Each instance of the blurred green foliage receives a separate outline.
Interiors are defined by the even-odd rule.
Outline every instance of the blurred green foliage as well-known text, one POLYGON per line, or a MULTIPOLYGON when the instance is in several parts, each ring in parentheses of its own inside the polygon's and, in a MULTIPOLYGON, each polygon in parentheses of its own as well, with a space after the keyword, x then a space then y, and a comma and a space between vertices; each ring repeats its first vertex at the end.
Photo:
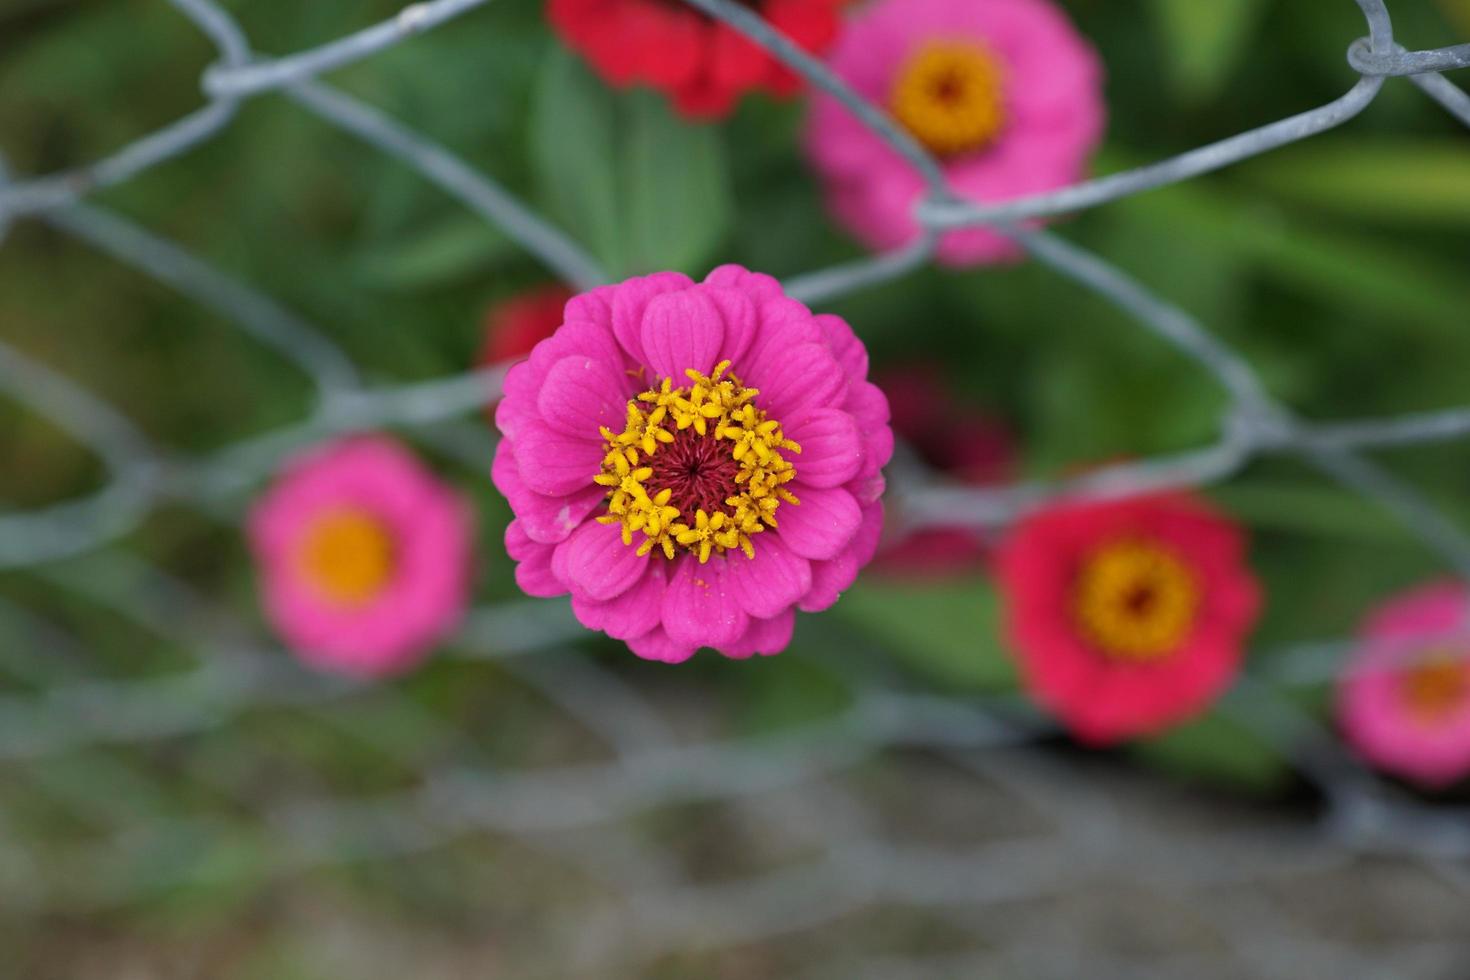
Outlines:
MULTIPOLYGON (((1190 311, 1249 358, 1273 392, 1314 418, 1352 417, 1440 408, 1470 402, 1470 135, 1408 84, 1391 84, 1364 116, 1338 131, 1211 176, 1076 215, 1056 227, 1190 311)), ((699 274, 725 260, 788 276, 860 254, 830 222, 796 145, 803 107, 751 99, 723 126, 688 126, 648 92, 610 92, 553 42, 535 0, 501 0, 329 79, 438 140, 542 210, 620 275, 668 267, 699 274)), ((460 371, 472 363, 485 307, 547 277, 534 260, 410 172, 271 95, 248 104, 227 134, 180 159, 98 197, 98 201, 177 241, 319 324, 375 379, 411 380, 460 371)), ((1215 437, 1224 400, 1207 376, 1115 310, 1037 264, 955 273, 931 268, 832 304, 871 345, 876 363, 937 360, 966 398, 1017 430, 1028 476, 1052 476, 1083 463, 1189 448, 1215 437)), ((34 222, 20 222, 0 249, 0 334, 107 398, 168 447, 201 453, 297 419, 308 405, 308 386, 287 364, 165 288, 34 222)), ((1151 161, 1329 101, 1354 84, 1343 52, 1365 29, 1352 2, 1263 3, 1258 0, 1073 0, 1067 6, 1109 64, 1111 121, 1100 172, 1151 161)), ((100 156, 199 105, 198 79, 214 52, 186 21, 159 0, 59 0, 0 7, 0 150, 18 173, 50 173, 100 156)), ((1291 460, 1264 460, 1212 494, 1256 531, 1253 561, 1269 596, 1257 656, 1296 640, 1343 635, 1377 596, 1439 571, 1433 557, 1371 505, 1291 460)), ((978 694, 1012 689, 1015 675, 998 640, 999 601, 983 575, 938 583, 867 579, 829 617, 803 623, 796 649, 841 652, 856 634, 921 683, 978 694)), ((95 462, 43 419, 0 401, 5 460, 0 501, 23 507, 90 489, 102 478, 95 462)), ((203 587, 252 605, 248 571, 233 531, 213 519, 165 510, 129 542, 203 587)), ((722 676, 740 696, 742 725, 769 730, 841 708, 841 684, 802 660, 752 669, 703 657, 687 670, 722 676)), ((238 0, 229 5, 261 52, 282 53, 320 44, 396 11, 390 0, 238 0)), ((1261 788, 1278 784, 1281 760, 1213 716, 1141 752, 1169 769, 1261 788)), ((1470 523, 1470 449, 1451 445, 1394 453, 1391 464, 1456 518, 1470 523)), ((508 514, 479 469, 436 458, 481 504, 483 596, 514 591, 499 538, 508 514)), ((1393 4, 1399 36, 1409 45, 1452 44, 1470 32, 1470 7, 1461 0, 1393 4)), ((105 661, 130 663, 140 643, 93 609, 63 611, 105 661)), ((458 689, 431 668, 406 686, 444 711, 458 689)), ((21 575, 4 576, 0 590, 43 607, 66 602, 21 575)), ((250 864, 242 853, 208 856, 204 869, 250 864)))

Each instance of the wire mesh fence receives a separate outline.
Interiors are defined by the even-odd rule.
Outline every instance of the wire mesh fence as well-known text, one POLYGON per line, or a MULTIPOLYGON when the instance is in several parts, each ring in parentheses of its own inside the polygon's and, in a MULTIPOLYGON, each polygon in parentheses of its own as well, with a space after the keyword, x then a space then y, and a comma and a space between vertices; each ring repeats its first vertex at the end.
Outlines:
MULTIPOLYGON (((529 894, 535 946, 563 950, 549 975, 635 975, 662 956, 809 937, 871 909, 921 909, 964 938, 927 957, 832 956, 810 976, 953 976, 1003 967, 1039 974, 1227 975, 1267 968, 1295 976, 1463 970, 1465 947, 1450 930, 1368 952, 1276 916, 1230 889, 1264 881, 1328 881, 1366 855, 1392 855, 1423 871, 1424 906, 1464 910, 1470 898, 1470 813, 1418 803, 1358 766, 1291 693, 1336 671, 1346 643, 1301 645, 1247 675, 1224 703, 1230 717, 1277 746, 1325 803, 1309 820, 1239 815, 1239 825, 1189 837, 1149 823, 1147 793, 1115 772, 1082 773, 1036 749, 1054 730, 1016 701, 918 693, 885 669, 875 650, 832 716, 770 738, 733 738, 682 704, 709 707, 695 686, 672 679, 667 690, 633 689, 617 673, 566 645, 582 631, 562 604, 521 601, 477 609, 453 646, 460 661, 491 661, 535 701, 510 711, 531 729, 547 718, 576 731, 575 763, 508 767, 482 739, 466 739, 459 720, 390 688, 371 688, 309 673, 253 632, 225 600, 206 595, 120 542, 161 507, 191 508, 234 522, 241 498, 294 450, 337 433, 395 426, 484 472, 492 448, 480 428, 455 424, 496 394, 503 367, 402 385, 371 384, 329 336, 267 295, 114 212, 83 202, 92 191, 126 182, 227 133, 244 101, 274 92, 429 180, 578 288, 607 281, 597 259, 496 182, 437 143, 319 77, 444 25, 488 0, 430 0, 333 42, 280 58, 257 54, 230 14, 211 0, 170 0, 216 47, 219 59, 202 76, 203 107, 81 170, 31 178, 0 172, 0 241, 15 221, 40 221, 173 288, 294 364, 314 385, 314 408, 295 424, 197 458, 172 453, 100 396, 0 340, 0 391, 94 451, 110 476, 96 495, 0 516, 0 568, 19 570, 188 655, 156 674, 96 670, 80 638, 53 614, 4 600, 3 670, 17 683, 0 697, 0 764, 28 790, 0 800, 0 906, 20 917, 99 912, 204 881, 273 881, 325 866, 391 864, 482 835, 532 851, 511 866, 576 868, 580 902, 529 894), (1074 901, 1082 881, 1132 880, 1160 916, 1172 897, 1215 894, 1212 939, 1191 950, 1102 958, 1082 927, 1071 944, 1015 928, 1004 909, 1046 906, 1056 922, 1097 921, 1074 901), (946 762, 945 779, 961 772, 994 812, 1037 816, 1035 832, 983 827, 949 850, 906 842, 865 791, 873 761, 916 750, 946 762), (723 820, 750 854, 748 874, 713 882, 646 823, 657 810, 723 820), (320 729, 381 763, 377 776, 315 770, 271 735, 276 726, 320 729), (43 844, 27 830, 42 823, 67 828, 43 844), (221 731, 234 734, 231 752, 216 751, 221 731)), ((1382 0, 1357 0, 1369 32, 1346 53, 1358 81, 1332 103, 1157 163, 1006 203, 980 204, 953 195, 936 161, 876 107, 736 0, 687 0, 750 38, 848 108, 923 174, 929 191, 915 211, 926 234, 903 251, 793 277, 785 286, 813 305, 907 274, 932 260, 942 231, 983 224, 1012 237, 1049 270, 1099 295, 1194 362, 1229 399, 1216 442, 1182 454, 1111 464, 1063 482, 960 489, 899 471, 890 518, 900 534, 934 526, 1000 526, 1058 499, 1107 498, 1224 481, 1261 456, 1295 456, 1385 508, 1458 576, 1470 577, 1470 535, 1367 453, 1470 436, 1470 409, 1317 424, 1272 398, 1248 361, 1186 313, 1100 256, 1029 223, 1190 179, 1346 124, 1400 77, 1470 126, 1470 97, 1439 73, 1470 66, 1470 45, 1411 52, 1397 43, 1382 0)))

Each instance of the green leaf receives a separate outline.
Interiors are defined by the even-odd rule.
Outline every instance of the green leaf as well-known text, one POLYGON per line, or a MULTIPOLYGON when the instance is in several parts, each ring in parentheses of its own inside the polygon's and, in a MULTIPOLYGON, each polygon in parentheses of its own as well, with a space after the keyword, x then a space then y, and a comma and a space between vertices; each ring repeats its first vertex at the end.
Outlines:
POLYGON ((808 725, 837 714, 850 705, 849 679, 839 675, 832 669, 833 660, 823 663, 797 656, 774 657, 758 671, 740 672, 742 684, 735 695, 736 707, 735 719, 741 733, 767 734, 808 725))
POLYGON ((1210 713, 1197 720, 1134 746, 1134 752, 1145 762, 1178 774, 1264 795, 1283 788, 1290 775, 1289 765, 1274 748, 1251 731, 1219 713, 1210 713))
POLYGON ((668 268, 692 270, 720 243, 731 220, 732 202, 718 131, 712 127, 683 125, 672 116, 663 100, 651 93, 639 91, 628 97, 625 115, 628 119, 622 159, 627 221, 626 272, 645 272, 668 268))
POLYGON ((1014 665, 999 643, 1000 604, 995 590, 987 578, 969 577, 959 580, 900 582, 887 579, 865 581, 844 594, 834 612, 890 648, 893 653, 944 685, 973 690, 1011 690, 1017 685, 1014 665))
POLYGON ((1152 4, 1156 20, 1159 24, 1164 60, 1175 87, 1184 101, 1194 103, 1206 101, 1217 95, 1238 62, 1257 22, 1262 6, 1261 0, 1153 0, 1152 4))
POLYGON ((1465 35, 1470 36, 1470 0, 1438 0, 1439 7, 1447 18, 1453 22, 1465 35))
POLYGON ((1266 155, 1240 167, 1240 178, 1284 200, 1360 218, 1440 226, 1462 226, 1470 221, 1470 157, 1463 139, 1396 139, 1390 143, 1343 138, 1302 144, 1287 151, 1266 155))
POLYGON ((483 221, 466 215, 456 215, 419 232, 367 251, 358 261, 358 271, 366 287, 409 290, 439 286, 484 272, 509 256, 519 254, 516 246, 505 235, 483 221))
POLYGON ((1347 230, 1318 230, 1300 221, 1288 222, 1277 207, 1251 205, 1202 185, 1177 186, 1113 203, 1112 207, 1150 214, 1162 224, 1223 246, 1228 252, 1253 264, 1260 272, 1331 307, 1377 315, 1397 327, 1412 329, 1426 339, 1464 344, 1467 338, 1463 326, 1465 305, 1470 299, 1470 281, 1449 262, 1428 253, 1412 253, 1378 238, 1347 230))
POLYGON ((717 129, 680 123, 657 96, 643 91, 616 96, 570 55, 559 51, 548 59, 537 89, 531 148, 543 200, 562 225, 581 240, 619 277, 668 268, 696 272, 725 235, 732 213, 728 175, 717 129))
POLYGON ((619 220, 618 183, 613 169, 616 158, 615 103, 611 93, 567 52, 554 48, 541 74, 536 91, 530 144, 543 198, 552 213, 606 263, 619 266, 622 253, 619 220))
POLYGON ((1213 489, 1211 496, 1235 516, 1254 528, 1283 530, 1342 538, 1378 546, 1395 544, 1413 547, 1413 541, 1405 535, 1403 528, 1380 507, 1358 494, 1326 484, 1259 480, 1239 480, 1213 489))

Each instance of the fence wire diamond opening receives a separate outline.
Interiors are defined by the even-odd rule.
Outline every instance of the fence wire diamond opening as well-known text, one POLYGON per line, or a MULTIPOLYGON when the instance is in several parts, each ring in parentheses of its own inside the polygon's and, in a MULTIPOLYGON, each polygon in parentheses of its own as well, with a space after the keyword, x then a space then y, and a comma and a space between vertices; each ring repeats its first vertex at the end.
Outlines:
MULTIPOLYGON (((387 688, 369 689, 309 673, 257 636, 221 600, 204 595, 119 542, 165 505, 237 521, 240 498, 293 450, 334 434, 386 426, 413 431, 429 446, 488 471, 486 433, 453 422, 482 409, 504 366, 412 384, 368 384, 342 348, 276 300, 118 214, 83 201, 94 191, 133 180, 209 141, 226 138, 244 102, 275 93, 430 181, 580 289, 608 281, 597 260, 496 182, 426 136, 319 78, 452 21, 489 0, 430 0, 333 42, 283 57, 257 55, 229 12, 211 0, 170 0, 216 47, 219 59, 203 75, 204 106, 85 168, 41 177, 0 172, 0 244, 15 222, 40 221, 175 289, 298 366, 315 386, 314 409, 293 425, 196 458, 169 451, 103 398, 8 343, 0 340, 0 391, 95 452, 110 478, 94 496, 0 516, 0 566, 81 598, 196 656, 190 669, 155 677, 98 677, 89 672, 84 639, 22 603, 0 600, 7 636, 2 666, 17 685, 0 697, 0 761, 65 811, 80 811, 102 831, 55 853, 7 829, 17 817, 0 793, 0 906, 28 916, 109 909, 246 864, 262 880, 321 866, 395 861, 480 832, 515 841, 602 884, 598 900, 536 927, 543 941, 566 947, 564 973, 633 969, 682 948, 716 949, 808 932, 867 908, 948 908, 976 937, 976 948, 922 959, 872 957, 812 976, 956 976, 998 966, 1139 976, 1143 967, 1025 935, 988 934, 958 913, 1063 894, 1082 876, 1134 875, 1172 895, 1340 868, 1366 854, 1391 854, 1430 871, 1462 904, 1470 899, 1470 816, 1414 801, 1361 768, 1290 695, 1292 685, 1329 677, 1349 643, 1302 644, 1247 675, 1225 701, 1230 714, 1277 746, 1327 803, 1312 825, 1222 831, 1188 841, 1130 825, 1128 808, 1033 747, 1053 729, 1014 702, 918 693, 899 684, 853 691, 843 712, 772 739, 713 738, 591 658, 564 647, 581 630, 559 603, 517 602, 475 609, 452 655, 493 660, 604 747, 601 763, 506 771, 468 748, 445 765, 401 757, 402 788, 359 798, 328 792, 266 805, 205 755, 181 764, 213 805, 171 807, 161 781, 175 764, 150 749, 231 727, 251 713, 304 709, 387 758, 399 753, 365 717, 388 718, 452 745, 451 723, 387 688), (896 842, 842 774, 904 748, 921 748, 969 773, 976 793, 1009 794, 1046 818, 1047 833, 946 853, 896 842), (730 881, 704 882, 629 825, 636 816, 665 806, 727 807, 811 856, 730 881), (1091 793, 1086 820, 1060 794, 1091 793)), ((952 194, 936 161, 885 114, 737 0, 686 0, 748 37, 842 103, 922 173, 929 192, 915 212, 926 234, 905 250, 789 278, 788 292, 812 306, 900 277, 932 261, 943 231, 984 224, 1016 239, 1039 264, 1105 299, 1195 363, 1229 398, 1215 443, 1174 455, 1112 464, 1065 481, 973 490, 929 483, 922 474, 894 471, 891 518, 901 533, 936 526, 998 527, 1056 499, 1107 498, 1222 482, 1263 456, 1294 456, 1388 510, 1457 576, 1470 579, 1470 535, 1366 452, 1470 436, 1470 408, 1318 425, 1272 398, 1248 361, 1152 288, 1058 234, 1033 229, 1027 219, 1073 213, 1208 173, 1349 123, 1389 85, 1410 84, 1470 127, 1470 97, 1440 73, 1470 66, 1470 44, 1416 52, 1397 44, 1383 0, 1356 0, 1369 30, 1345 55, 1358 80, 1331 103, 1156 163, 1004 203, 979 205, 952 194)), ((1426 944, 1369 954, 1290 931, 1259 906, 1222 903, 1218 925, 1237 964, 1249 969, 1264 937, 1307 967, 1367 975, 1457 951, 1426 944)), ((1206 976, 1213 967, 1182 961, 1161 966, 1206 976)))

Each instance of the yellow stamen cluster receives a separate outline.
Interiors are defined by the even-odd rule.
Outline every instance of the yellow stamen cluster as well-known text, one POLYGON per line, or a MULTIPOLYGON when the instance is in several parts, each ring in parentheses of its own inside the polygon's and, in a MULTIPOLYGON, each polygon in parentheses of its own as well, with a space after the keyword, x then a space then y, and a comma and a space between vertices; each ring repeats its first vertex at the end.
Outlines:
POLYGON ((327 601, 344 606, 362 605, 376 597, 388 583, 394 573, 395 559, 393 540, 388 530, 377 517, 356 509, 333 509, 314 519, 306 529, 296 553, 296 563, 302 577, 327 601))
POLYGON ((1163 659, 1177 650, 1195 623, 1201 594, 1193 570, 1166 547, 1137 539, 1125 539, 1101 547, 1084 562, 1074 583, 1073 614, 1082 631, 1106 656, 1128 662, 1148 662, 1163 659))
POLYGON ((635 533, 643 535, 636 553, 647 556, 657 548, 670 560, 680 547, 696 554, 702 564, 715 554, 738 548, 751 558, 755 554, 752 537, 777 524, 776 513, 781 503, 801 503, 785 486, 797 475, 794 466, 779 450, 800 454, 800 445, 785 437, 780 424, 752 403, 759 390, 745 387, 729 370, 730 361, 723 361, 708 376, 692 369, 685 372, 690 385, 675 388, 670 378, 629 402, 623 432, 602 428, 606 452, 597 484, 608 488, 607 513, 596 519, 605 524, 621 524, 624 544, 633 545, 635 533), (683 511, 673 503, 675 487, 657 485, 657 472, 682 432, 721 442, 711 455, 716 463, 732 474, 736 491, 723 500, 726 509, 683 511))
POLYGON ((1458 713, 1470 697, 1470 666, 1464 658, 1446 650, 1429 654, 1403 671, 1400 680, 1401 696, 1410 714, 1421 723, 1428 725, 1439 723, 1458 713))
POLYGON ((939 156, 950 156, 977 150, 993 141, 1005 123, 1001 66, 997 58, 977 42, 935 41, 920 48, 899 71, 890 95, 890 107, 895 119, 926 147, 939 156))

